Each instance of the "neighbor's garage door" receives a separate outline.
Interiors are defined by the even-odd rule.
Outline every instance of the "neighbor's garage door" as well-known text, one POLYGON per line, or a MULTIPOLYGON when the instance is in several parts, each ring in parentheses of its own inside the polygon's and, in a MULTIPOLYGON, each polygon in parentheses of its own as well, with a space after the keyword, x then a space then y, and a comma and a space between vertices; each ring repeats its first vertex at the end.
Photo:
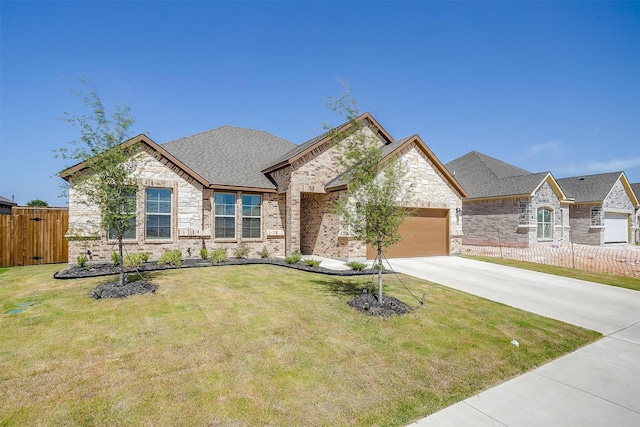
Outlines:
POLYGON ((628 243, 628 214, 605 212, 605 217, 604 226, 605 224, 604 239, 605 243, 628 243))
MULTIPOLYGON (((448 210, 444 209, 419 209, 413 213, 413 215, 405 219, 399 230, 402 240, 386 250, 384 255, 388 258, 415 257, 445 255, 449 255, 449 235, 448 210)), ((367 250, 367 259, 375 259, 376 255, 376 249, 368 245, 367 250)))

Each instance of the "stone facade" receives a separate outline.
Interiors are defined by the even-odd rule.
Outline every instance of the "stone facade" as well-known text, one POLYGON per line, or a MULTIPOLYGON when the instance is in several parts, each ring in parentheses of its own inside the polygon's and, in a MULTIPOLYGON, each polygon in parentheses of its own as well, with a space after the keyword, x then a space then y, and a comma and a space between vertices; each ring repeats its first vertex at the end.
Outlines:
POLYGON ((582 244, 593 245, 605 245, 605 216, 607 212, 628 214, 629 220, 629 243, 635 243, 638 237, 633 232, 635 207, 622 181, 619 179, 613 186, 610 192, 602 203, 578 204, 571 206, 570 216, 571 234, 573 242, 582 244))
POLYGON ((547 179, 538 189, 532 197, 520 198, 511 198, 474 201, 465 201, 463 209, 463 220, 464 244, 479 245, 526 247, 542 243, 560 245, 569 241, 569 211, 568 206, 564 206, 547 179), (538 237, 538 209, 546 209, 551 212, 553 227, 551 238, 538 237))
MULTIPOLYGON (((345 232, 340 220, 333 212, 333 205, 338 198, 346 196, 345 189, 326 192, 325 185, 344 171, 339 158, 347 141, 327 141, 319 143, 278 169, 269 172, 269 177, 278 185, 275 191, 248 191, 251 189, 224 189, 208 188, 175 164, 151 144, 141 144, 141 151, 131 159, 136 165, 137 190, 136 197, 136 237, 124 240, 125 254, 145 252, 150 253, 150 260, 156 260, 166 251, 180 249, 184 257, 198 258, 200 247, 209 250, 220 248, 228 249, 230 257, 239 245, 249 246, 249 256, 255 257, 265 248, 271 256, 289 255, 295 249, 300 249, 303 253, 347 259, 357 259, 366 257, 366 246, 345 232), (171 230, 169 239, 146 238, 146 192, 151 187, 171 190, 171 230), (218 192, 235 196, 235 237, 218 239, 215 234, 215 197, 218 192), (244 194, 261 195, 260 214, 261 237, 242 239, 243 217, 242 199, 244 194)), ((459 253, 462 248, 461 199, 458 191, 415 140, 395 154, 406 170, 406 182, 413 195, 408 207, 421 208, 447 209, 449 213, 450 253, 459 253)), ((87 205, 72 187, 69 194, 69 258, 73 264, 79 254, 91 254, 90 262, 110 261, 112 252, 117 250, 117 241, 110 240, 100 224, 101 215, 95 207, 87 205)), ((360 130, 363 143, 380 145, 383 139, 370 128, 372 121, 360 130)))
MULTIPOLYGON (((298 242, 302 253, 349 259, 366 258, 366 246, 355 240, 342 230, 340 219, 332 211, 333 205, 338 198, 345 195, 344 190, 325 194, 323 185, 339 174, 337 156, 340 152, 338 146, 323 150, 319 150, 318 155, 310 158, 307 164, 300 165, 299 169, 293 172, 289 193, 294 188, 303 189, 288 197, 293 201, 292 208, 299 205, 298 216, 293 212, 295 220, 291 232, 291 242, 298 242), (299 226, 299 236, 295 234, 296 229, 295 225, 299 226)), ((447 179, 415 143, 410 143, 397 155, 406 173, 405 179, 412 195, 408 207, 449 209, 450 253, 460 253, 462 248, 462 226, 456 214, 463 205, 460 196, 447 179)), ((368 137, 375 138, 371 133, 368 137)))

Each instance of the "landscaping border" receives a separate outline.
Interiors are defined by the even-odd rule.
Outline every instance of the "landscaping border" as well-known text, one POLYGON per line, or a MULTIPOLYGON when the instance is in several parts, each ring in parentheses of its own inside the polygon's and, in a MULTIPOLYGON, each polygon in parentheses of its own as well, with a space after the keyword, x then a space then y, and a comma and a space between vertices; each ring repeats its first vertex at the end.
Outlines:
MULTIPOLYGON (((143 264, 137 268, 125 268, 125 272, 128 274, 139 272, 148 272, 184 268, 195 268, 240 265, 275 265, 315 273, 337 276, 364 276, 371 275, 378 272, 370 268, 359 271, 353 270, 335 270, 322 267, 323 266, 313 267, 309 266, 302 261, 294 264, 290 264, 283 260, 279 259, 236 258, 232 258, 218 263, 213 263, 207 260, 191 259, 183 260, 181 266, 167 265, 160 265, 156 262, 148 262, 143 264)), ((53 278, 62 280, 82 278, 108 276, 119 274, 119 266, 109 263, 103 263, 101 264, 91 264, 87 267, 72 266, 66 269, 54 273, 53 278)), ((384 275, 389 271, 383 271, 384 275)))

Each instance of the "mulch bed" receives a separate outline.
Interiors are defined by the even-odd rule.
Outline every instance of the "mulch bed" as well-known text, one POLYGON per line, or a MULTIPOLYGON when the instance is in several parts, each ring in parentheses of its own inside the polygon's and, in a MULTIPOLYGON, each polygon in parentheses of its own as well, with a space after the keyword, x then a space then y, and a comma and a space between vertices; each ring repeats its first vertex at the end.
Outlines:
POLYGON ((147 281, 139 280, 140 281, 128 282, 123 286, 119 286, 117 282, 111 282, 98 285, 87 294, 92 298, 96 299, 109 298, 125 298, 129 296, 153 292, 157 291, 157 285, 147 281))
POLYGON ((383 295, 382 304, 378 302, 377 297, 370 293, 366 293, 359 295, 347 303, 351 307, 367 315, 375 316, 390 317, 394 315, 403 315, 411 312, 413 310, 410 306, 394 297, 383 295))
MULTIPOLYGON (((146 272, 171 269, 184 268, 215 267, 219 266, 263 264, 270 265, 276 265, 311 272, 337 276, 364 276, 373 274, 372 269, 366 269, 361 271, 349 270, 334 270, 325 268, 321 266, 316 267, 312 267, 301 261, 295 264, 288 264, 282 259, 233 258, 231 258, 222 262, 214 264, 207 260, 195 259, 184 259, 181 266, 165 265, 160 265, 156 262, 149 262, 145 263, 136 270, 140 272, 146 272)), ((56 279, 73 279, 91 277, 107 276, 119 274, 119 267, 111 263, 106 263, 102 264, 92 264, 87 268, 82 268, 77 266, 73 266, 61 271, 56 272, 53 277, 56 279)), ((132 268, 125 268, 126 273, 134 273, 137 271, 132 268)), ((383 270, 383 274, 388 273, 383 270)))

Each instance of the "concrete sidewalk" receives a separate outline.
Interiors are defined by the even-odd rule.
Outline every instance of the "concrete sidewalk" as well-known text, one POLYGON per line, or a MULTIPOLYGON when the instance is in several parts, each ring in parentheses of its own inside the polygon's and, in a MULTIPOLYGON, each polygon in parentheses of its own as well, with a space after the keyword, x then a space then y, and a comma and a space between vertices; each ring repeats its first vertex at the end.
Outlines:
POLYGON ((442 410, 410 426, 424 426, 640 426, 640 317, 640 292, 455 257, 428 258, 391 260, 390 264, 394 270, 529 311, 601 332, 606 336, 597 342, 493 388, 442 410))

